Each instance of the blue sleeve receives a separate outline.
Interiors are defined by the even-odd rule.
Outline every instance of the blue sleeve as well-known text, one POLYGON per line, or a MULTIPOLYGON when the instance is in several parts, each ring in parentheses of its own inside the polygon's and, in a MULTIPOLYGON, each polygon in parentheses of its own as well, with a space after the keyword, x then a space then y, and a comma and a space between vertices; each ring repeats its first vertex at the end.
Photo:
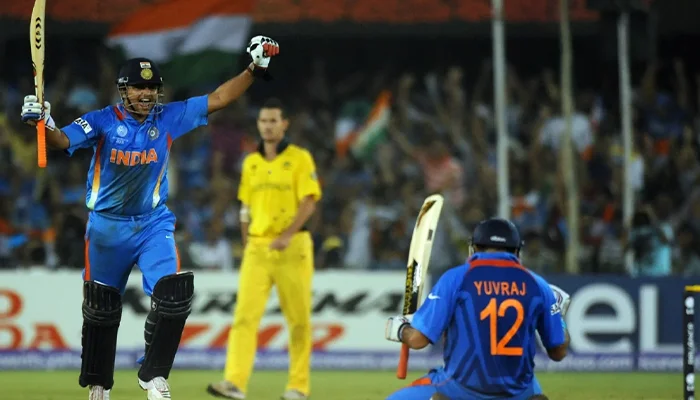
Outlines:
POLYGON ((551 349, 562 345, 565 341, 564 323, 559 306, 556 303, 556 299, 552 290, 546 282, 540 277, 536 277, 543 299, 543 307, 541 315, 539 319, 537 329, 540 335, 543 344, 546 349, 551 349))
POLYGON ((77 149, 84 148, 91 148, 96 144, 102 131, 101 127, 102 117, 101 110, 90 112, 73 121, 72 123, 60 129, 69 138, 69 146, 65 151, 70 157, 77 149))
POLYGON ((431 343, 437 343, 451 320, 455 305, 458 286, 461 282, 460 276, 464 276, 464 268, 454 268, 444 273, 432 289, 421 306, 414 315, 411 326, 419 331, 430 340, 431 343))
POLYGON ((207 125, 208 121, 208 94, 203 96, 193 97, 186 100, 167 104, 167 117, 172 125, 170 128, 170 133, 172 141, 187 133, 201 126, 207 125))

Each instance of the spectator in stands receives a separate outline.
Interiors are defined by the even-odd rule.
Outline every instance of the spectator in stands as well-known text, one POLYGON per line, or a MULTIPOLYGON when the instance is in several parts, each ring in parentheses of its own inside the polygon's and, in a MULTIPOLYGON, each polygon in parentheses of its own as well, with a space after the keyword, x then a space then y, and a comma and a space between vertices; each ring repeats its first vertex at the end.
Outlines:
POLYGON ((214 270, 218 270, 226 272, 233 272, 234 266, 231 242, 224 237, 224 224, 221 220, 215 219, 209 222, 206 231, 206 236, 205 240, 195 241, 190 244, 187 250, 192 261, 196 267, 203 269, 214 270))
POLYGON ((674 238, 674 233, 670 224, 665 218, 668 212, 667 208, 671 202, 670 198, 666 195, 659 195, 657 202, 657 210, 652 206, 648 204, 635 213, 626 244, 627 248, 631 249, 634 255, 634 269, 630 271, 633 276, 666 276, 672 273, 672 246, 674 238))

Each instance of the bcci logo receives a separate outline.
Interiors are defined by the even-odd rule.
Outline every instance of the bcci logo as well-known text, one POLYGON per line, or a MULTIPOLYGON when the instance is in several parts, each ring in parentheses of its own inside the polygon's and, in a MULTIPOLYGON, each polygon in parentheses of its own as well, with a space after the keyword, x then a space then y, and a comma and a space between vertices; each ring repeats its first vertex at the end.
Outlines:
POLYGON ((155 127, 151 127, 148 131, 148 135, 150 140, 154 140, 159 137, 159 130, 154 126, 155 127))
POLYGON ((141 70, 140 75, 143 79, 148 80, 150 80, 152 77, 153 79, 153 73, 151 69, 150 68, 146 68, 141 70))

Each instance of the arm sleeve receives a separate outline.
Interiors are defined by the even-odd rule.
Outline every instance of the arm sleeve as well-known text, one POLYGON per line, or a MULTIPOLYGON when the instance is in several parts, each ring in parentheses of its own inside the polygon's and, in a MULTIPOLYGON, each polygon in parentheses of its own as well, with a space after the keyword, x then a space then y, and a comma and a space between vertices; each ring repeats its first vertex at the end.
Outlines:
POLYGON ((172 125, 172 130, 170 133, 172 141, 197 128, 208 124, 208 94, 203 96, 193 97, 183 101, 169 103, 165 105, 168 119, 172 125))
POLYGON ((317 202, 321 197, 321 189, 318 181, 315 163, 311 155, 308 151, 303 151, 299 168, 297 174, 297 199, 300 200, 308 196, 312 196, 317 202))
POLYGON ((537 280, 543 299, 543 309, 538 323, 537 330, 539 333, 543 344, 546 349, 551 349, 560 346, 565 342, 564 323, 560 308, 556 302, 556 299, 549 285, 542 279, 538 277, 537 280))
POLYGON ((412 321, 411 326, 419 331, 430 340, 433 344, 438 342, 440 337, 447 327, 454 311, 454 307, 456 300, 457 286, 457 282, 461 282, 455 275, 463 270, 457 268, 446 271, 434 286, 422 305, 415 314, 412 321))
POLYGON ((69 138, 69 146, 65 151, 67 155, 72 156, 77 149, 84 148, 89 148, 95 146, 102 132, 101 126, 102 118, 101 111, 94 111, 83 115, 75 120, 70 124, 60 129, 69 138))

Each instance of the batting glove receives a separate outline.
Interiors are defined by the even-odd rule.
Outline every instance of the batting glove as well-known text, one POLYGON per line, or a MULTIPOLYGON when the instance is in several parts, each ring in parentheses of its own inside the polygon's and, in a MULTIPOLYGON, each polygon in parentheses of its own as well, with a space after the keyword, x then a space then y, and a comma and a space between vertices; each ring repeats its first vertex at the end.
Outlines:
POLYGON ((402 331, 405 327, 410 325, 412 321, 413 315, 400 315, 398 316, 390 317, 387 321, 385 329, 385 338, 390 341, 401 342, 401 335, 402 331))
POLYGON ((278 43, 270 38, 265 36, 255 36, 250 41, 247 47, 247 53, 252 57, 252 66, 251 70, 254 76, 262 78, 267 81, 273 79, 267 70, 270 62, 270 58, 279 54, 280 48, 278 43))
POLYGON ((565 316, 570 304, 571 299, 569 294, 562 289, 555 285, 549 285, 553 292, 556 300, 556 305, 559 309, 561 313, 562 317, 565 316))
POLYGON ((56 125, 50 114, 51 106, 49 102, 45 100, 43 107, 38 101, 37 95, 29 95, 24 97, 24 102, 22 107, 21 116, 22 122, 35 126, 37 121, 44 119, 46 128, 52 130, 56 129, 56 125))

